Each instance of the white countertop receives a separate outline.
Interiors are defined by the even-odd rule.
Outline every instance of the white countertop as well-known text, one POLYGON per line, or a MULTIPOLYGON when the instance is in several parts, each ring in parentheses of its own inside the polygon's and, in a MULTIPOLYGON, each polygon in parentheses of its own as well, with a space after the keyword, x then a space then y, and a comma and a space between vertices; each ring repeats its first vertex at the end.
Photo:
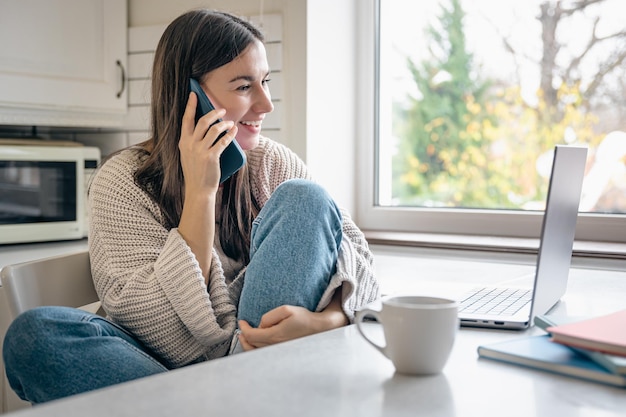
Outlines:
MULTIPOLYGON (((531 416, 622 416, 626 406, 626 394, 624 390, 504 364, 477 359, 476 348, 479 344, 520 336, 516 334, 479 330, 461 330, 451 357, 442 374, 428 377, 414 377, 395 374, 392 364, 363 341, 353 325, 337 330, 263 349, 217 360, 37 407, 24 412, 23 416, 152 416, 300 416, 376 417, 381 416, 531 416)), ((374 333, 380 330, 379 324, 367 324, 374 333)))
POLYGON ((47 257, 54 256, 87 250, 87 239, 53 242, 31 243, 8 245, 0 245, 0 269, 6 265, 24 262, 47 257))
MULTIPOLYGON (((395 374, 392 364, 361 338, 353 325, 337 330, 197 365, 43 405, 15 414, 23 416, 177 416, 352 416, 499 416, 622 416, 626 407, 626 390, 477 358, 478 345, 542 332, 534 328, 525 332, 497 330, 460 329, 451 357, 442 374, 431 377, 412 377, 395 374)), ((495 280, 499 273, 514 271, 524 274, 529 266, 505 262, 490 263, 473 260, 441 260, 429 254, 410 258, 415 264, 396 270, 390 267, 387 274, 403 273, 407 282, 384 285, 392 293, 403 287, 409 292, 438 292, 457 284, 466 284, 466 278, 481 275, 486 281, 495 280)), ((593 315, 606 313, 626 307, 626 271, 572 268, 568 292, 553 313, 577 315, 593 315)), ((382 330, 378 324, 367 324, 369 330, 380 336, 382 330)), ((395 260, 382 253, 379 268, 395 260)))

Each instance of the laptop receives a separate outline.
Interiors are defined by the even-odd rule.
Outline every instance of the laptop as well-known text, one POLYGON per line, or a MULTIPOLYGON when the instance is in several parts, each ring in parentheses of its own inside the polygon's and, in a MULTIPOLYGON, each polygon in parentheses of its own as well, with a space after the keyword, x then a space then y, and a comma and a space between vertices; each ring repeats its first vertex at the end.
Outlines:
POLYGON ((587 148, 575 146, 557 145, 555 149, 546 205, 543 219, 533 289, 515 288, 477 288, 460 298, 459 318, 461 326, 507 329, 525 329, 531 326, 534 316, 545 314, 554 307, 566 291, 570 265, 587 155, 587 148))

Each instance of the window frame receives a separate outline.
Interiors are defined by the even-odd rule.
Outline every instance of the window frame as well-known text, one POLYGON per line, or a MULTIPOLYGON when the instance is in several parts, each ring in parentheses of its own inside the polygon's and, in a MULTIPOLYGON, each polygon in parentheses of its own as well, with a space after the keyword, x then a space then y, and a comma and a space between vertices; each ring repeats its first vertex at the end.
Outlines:
MULTIPOLYGON (((356 220, 363 231, 373 231, 503 237, 514 238, 538 238, 540 234, 543 212, 533 211, 439 208, 384 207, 376 205, 376 180, 379 168, 377 157, 379 126, 378 117, 379 103, 378 62, 379 46, 378 37, 380 28, 378 21, 381 0, 361 0, 357 4, 359 17, 357 54, 358 66, 356 107, 358 116, 356 130, 358 146, 357 171, 356 220)), ((626 243, 626 215, 617 215, 590 213, 579 213, 576 231, 576 241, 583 241, 626 243)))

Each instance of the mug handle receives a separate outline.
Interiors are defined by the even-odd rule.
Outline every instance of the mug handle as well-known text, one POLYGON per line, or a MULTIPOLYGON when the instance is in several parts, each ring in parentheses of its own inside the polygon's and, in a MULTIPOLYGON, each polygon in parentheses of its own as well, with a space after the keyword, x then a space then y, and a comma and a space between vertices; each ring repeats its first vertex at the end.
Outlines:
POLYGON ((387 356, 386 350, 386 346, 381 346, 371 340, 365 333, 362 329, 361 325, 363 320, 366 316, 371 316, 375 318, 380 324, 380 312, 366 308, 357 312, 355 319, 355 322, 357 329, 363 338, 370 344, 378 350, 384 355, 387 356))

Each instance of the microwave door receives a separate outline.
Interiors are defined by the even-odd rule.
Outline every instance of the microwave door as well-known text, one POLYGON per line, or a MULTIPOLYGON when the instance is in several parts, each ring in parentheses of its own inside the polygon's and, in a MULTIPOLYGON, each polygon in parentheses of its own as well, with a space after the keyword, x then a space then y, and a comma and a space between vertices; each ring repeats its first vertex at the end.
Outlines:
POLYGON ((4 162, 0 161, 0 224, 18 224, 63 221, 75 221, 77 216, 76 209, 76 190, 75 163, 71 162, 27 161, 20 161, 4 162))
POLYGON ((39 181, 41 185, 40 186, 38 205, 42 219, 64 219, 63 204, 64 200, 63 191, 64 184, 63 183, 62 172, 60 173, 58 169, 52 168, 40 168, 39 181))
POLYGON ((31 166, 26 166, 21 162, 0 162, 0 221, 4 224, 12 224, 27 223, 39 216, 39 212, 37 206, 34 202, 36 198, 36 188, 31 184, 33 175, 33 172, 37 170, 31 166))

